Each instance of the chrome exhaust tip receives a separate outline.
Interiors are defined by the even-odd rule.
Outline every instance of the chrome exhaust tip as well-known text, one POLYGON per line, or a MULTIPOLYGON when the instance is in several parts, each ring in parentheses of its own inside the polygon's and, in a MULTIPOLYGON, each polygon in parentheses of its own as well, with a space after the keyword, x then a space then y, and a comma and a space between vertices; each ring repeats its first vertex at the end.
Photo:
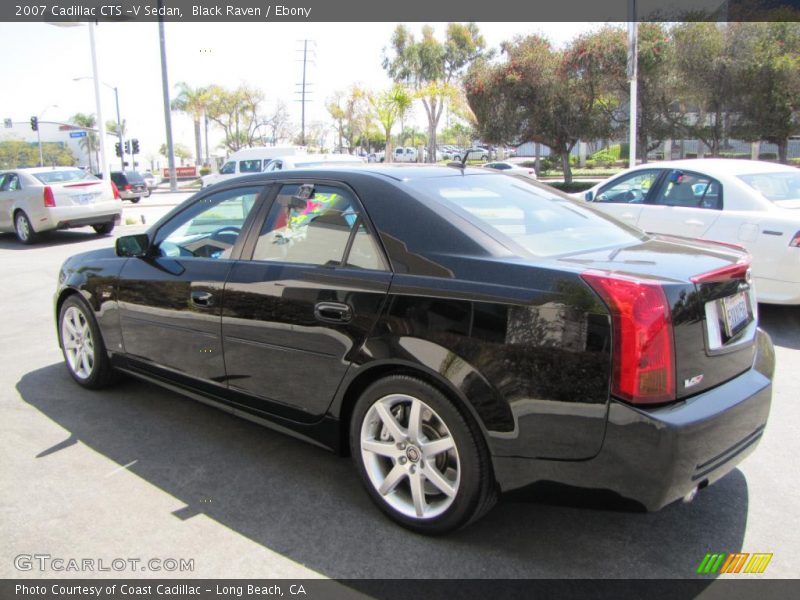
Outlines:
POLYGON ((699 489, 699 486, 694 488, 689 492, 682 498, 682 502, 687 504, 693 501, 697 494, 699 489))

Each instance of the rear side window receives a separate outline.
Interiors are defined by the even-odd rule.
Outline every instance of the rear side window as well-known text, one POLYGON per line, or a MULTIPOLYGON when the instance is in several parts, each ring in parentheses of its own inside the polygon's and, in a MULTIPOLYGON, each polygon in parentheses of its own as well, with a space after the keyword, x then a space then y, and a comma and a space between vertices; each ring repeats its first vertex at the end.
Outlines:
POLYGON ((70 169, 68 170, 57 170, 46 172, 34 173, 33 176, 43 184, 59 183, 72 182, 86 180, 97 180, 97 178, 90 174, 80 169, 70 169))
POLYGON ((364 218, 357 203, 349 191, 333 186, 289 184, 282 187, 271 208, 255 247, 253 260, 270 261, 328 266, 346 265, 366 269, 383 270, 384 266, 377 244, 365 225, 364 218))
POLYGON ((239 173, 257 173, 261 172, 262 168, 262 161, 259 159, 254 159, 250 160, 243 160, 239 162, 239 173))
POLYGON ((573 253, 592 249, 630 244, 645 239, 646 235, 576 201, 570 200, 515 178, 489 174, 460 177, 447 177, 412 180, 407 184, 417 191, 467 219, 507 246, 515 245, 535 256, 550 256, 573 253))
POLYGON ((674 170, 669 172, 654 201, 658 205, 680 207, 714 209, 722 210, 722 188, 719 182, 705 175, 674 170))

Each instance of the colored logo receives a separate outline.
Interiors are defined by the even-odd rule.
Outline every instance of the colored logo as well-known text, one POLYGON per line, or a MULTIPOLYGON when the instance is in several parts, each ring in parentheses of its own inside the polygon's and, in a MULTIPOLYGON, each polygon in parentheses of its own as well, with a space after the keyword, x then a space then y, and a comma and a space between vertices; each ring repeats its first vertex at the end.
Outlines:
POLYGON ((773 556, 773 553, 707 553, 695 571, 699 574, 736 574, 745 573, 758 574, 763 573, 766 569, 773 556))

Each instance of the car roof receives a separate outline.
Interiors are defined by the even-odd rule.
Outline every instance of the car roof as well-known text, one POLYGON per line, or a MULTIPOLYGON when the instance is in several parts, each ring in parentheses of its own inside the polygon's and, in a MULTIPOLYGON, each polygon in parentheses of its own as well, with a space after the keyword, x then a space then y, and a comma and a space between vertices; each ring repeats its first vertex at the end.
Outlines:
POLYGON ((351 164, 334 163, 330 165, 320 165, 312 167, 259 173, 237 177, 236 182, 261 181, 265 179, 293 179, 305 177, 318 177, 347 180, 348 176, 358 175, 397 181, 411 181, 431 178, 454 177, 469 175, 504 176, 501 174, 490 170, 474 167, 463 168, 438 165, 413 164, 401 163, 380 164, 355 162, 351 164))
POLYGON ((711 158, 699 158, 656 162, 636 166, 636 169, 657 168, 683 169, 690 170, 700 170, 713 175, 733 175, 763 172, 783 172, 794 169, 792 166, 769 162, 739 159, 711 158))

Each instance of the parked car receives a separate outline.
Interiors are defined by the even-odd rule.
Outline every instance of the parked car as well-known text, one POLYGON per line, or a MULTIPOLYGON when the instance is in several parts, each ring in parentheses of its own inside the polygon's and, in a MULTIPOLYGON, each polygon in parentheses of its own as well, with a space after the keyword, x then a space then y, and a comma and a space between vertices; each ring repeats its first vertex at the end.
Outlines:
POLYGON ((732 159, 696 159, 663 162, 637 166, 595 186, 581 195, 602 210, 630 224, 649 232, 715 240, 743 246, 753 256, 752 271, 759 302, 778 304, 800 304, 800 169, 766 162, 732 159))
MULTIPOLYGON (((144 179, 141 174, 135 171, 111 171, 110 175, 112 180, 115 185, 122 200, 128 200, 133 203, 138 203, 142 197, 149 197, 150 193, 144 179)), ((102 173, 97 173, 96 177, 102 180, 102 173)))
POLYGON ((397 163, 402 163, 406 162, 411 163, 418 162, 418 152, 416 148, 412 147, 396 147, 392 153, 392 160, 397 163))
POLYGON ((480 165, 484 168, 500 171, 505 174, 523 176, 535 180, 537 179, 535 169, 528 167, 524 167, 519 164, 506 161, 497 161, 480 165))
POLYGON ((151 192, 156 189, 161 179, 149 171, 146 171, 142 176, 149 192, 151 192))
POLYGON ((299 146, 292 146, 280 147, 275 146, 271 147, 263 147, 243 148, 233 153, 223 165, 217 173, 211 173, 201 177, 201 188, 238 176, 262 172, 269 161, 276 157, 306 153, 306 148, 299 146))
POLYGON ((486 161, 490 160, 490 153, 487 148, 474 147, 461 151, 453 153, 453 161, 462 161, 466 152, 466 160, 471 161, 475 161, 479 160, 486 161))
POLYGON ((271 159, 265 166, 263 171, 267 172, 325 166, 353 164, 364 164, 366 159, 359 156, 344 154, 301 154, 297 155, 282 156, 271 159))
POLYGON ((120 372, 140 377, 352 457, 366 491, 379 508, 398 523, 421 533, 442 533, 466 525, 489 510, 499 493, 541 480, 614 491, 652 510, 694 494, 732 470, 759 442, 768 417, 775 355, 769 337, 759 330, 746 253, 725 245, 650 236, 543 185, 472 168, 367 165, 257 174, 198 192, 143 234, 118 237, 116 247, 75 255, 61 266, 55 303, 58 337, 71 378, 88 389, 108 386, 120 372))
POLYGON ((18 240, 26 245, 36 242, 41 234, 50 230, 91 226, 99 234, 109 234, 121 220, 122 208, 119 195, 112 185, 107 184, 81 169, 70 167, 42 167, 38 168, 25 168, 0 172, 0 231, 16 233, 18 240))

